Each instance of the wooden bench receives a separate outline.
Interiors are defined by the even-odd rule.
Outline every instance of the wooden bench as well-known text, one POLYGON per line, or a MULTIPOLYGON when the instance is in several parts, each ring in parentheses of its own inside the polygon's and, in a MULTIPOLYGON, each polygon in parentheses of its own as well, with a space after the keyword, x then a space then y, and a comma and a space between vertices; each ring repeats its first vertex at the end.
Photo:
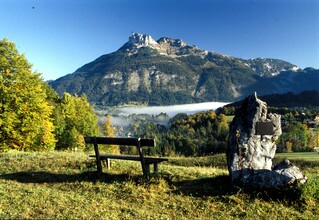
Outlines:
POLYGON ((154 166, 154 173, 158 173, 158 164, 164 161, 168 161, 168 158, 145 157, 144 156, 142 149, 143 146, 155 147, 155 139, 131 138, 120 138, 98 137, 85 137, 85 143, 90 144, 94 144, 95 155, 89 155, 89 157, 95 157, 96 159, 97 169, 98 175, 102 175, 102 168, 101 161, 105 160, 108 168, 110 168, 110 159, 128 160, 133 161, 140 161, 142 166, 143 176, 149 176, 150 172, 150 165, 153 164, 154 166), (132 146, 136 146, 138 151, 139 155, 125 155, 103 154, 99 154, 98 144, 117 145, 132 146))

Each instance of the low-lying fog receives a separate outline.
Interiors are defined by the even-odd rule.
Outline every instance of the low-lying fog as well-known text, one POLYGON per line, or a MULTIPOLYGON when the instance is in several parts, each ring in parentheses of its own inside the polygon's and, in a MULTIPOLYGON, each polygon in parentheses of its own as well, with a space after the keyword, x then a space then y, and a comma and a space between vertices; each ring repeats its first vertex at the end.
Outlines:
POLYGON ((111 108, 107 108, 103 110, 97 110, 99 117, 99 121, 101 122, 105 119, 105 115, 108 114, 112 115, 112 122, 113 126, 119 126, 124 128, 128 127, 130 123, 131 123, 138 118, 142 118, 147 120, 147 116, 152 117, 152 121, 156 123, 166 125, 169 119, 173 117, 179 113, 185 113, 189 115, 192 114, 203 111, 214 110, 227 104, 229 104, 225 102, 204 102, 206 103, 189 104, 166 106, 153 106, 149 107, 145 106, 129 106, 111 108), (164 113, 166 115, 159 116, 159 115, 164 113))
POLYGON ((155 115, 159 115, 160 113, 164 113, 168 114, 170 118, 174 117, 176 114, 181 113, 185 113, 189 115, 192 114, 203 111, 207 111, 212 109, 214 110, 227 104, 229 103, 221 102, 204 102, 206 103, 188 104, 179 105, 167 106, 162 106, 140 107, 120 107, 118 108, 119 112, 119 114, 126 116, 133 114, 142 114, 155 115))

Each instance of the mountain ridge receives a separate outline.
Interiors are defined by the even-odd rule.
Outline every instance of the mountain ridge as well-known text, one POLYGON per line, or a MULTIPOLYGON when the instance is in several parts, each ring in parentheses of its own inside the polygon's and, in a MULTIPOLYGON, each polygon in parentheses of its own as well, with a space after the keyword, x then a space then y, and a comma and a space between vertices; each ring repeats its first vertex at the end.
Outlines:
POLYGON ((259 94, 267 94, 288 92, 298 86, 298 92, 310 83, 303 77, 307 75, 315 83, 319 82, 319 70, 311 69, 302 70, 297 66, 282 60, 267 58, 243 59, 199 49, 198 47, 189 45, 182 40, 163 37, 156 41, 150 35, 133 33, 127 42, 115 52, 103 55, 79 68, 73 73, 60 78, 49 84, 61 95, 65 92, 80 94, 86 93, 90 102, 111 105, 116 105, 133 102, 151 105, 183 104, 210 101, 234 101, 242 98, 255 91, 259 94), (283 87, 289 88, 287 92, 283 87))

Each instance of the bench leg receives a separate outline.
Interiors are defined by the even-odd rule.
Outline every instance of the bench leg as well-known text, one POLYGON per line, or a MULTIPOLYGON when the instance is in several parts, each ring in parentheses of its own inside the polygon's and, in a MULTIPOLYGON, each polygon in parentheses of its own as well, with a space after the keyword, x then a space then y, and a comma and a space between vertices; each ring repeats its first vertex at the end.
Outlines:
POLYGON ((99 152, 98 147, 98 145, 96 141, 96 137, 94 137, 94 148, 96 157, 97 171, 98 176, 100 177, 102 173, 102 166, 99 152))
POLYGON ((111 167, 111 160, 108 158, 106 158, 106 165, 109 170, 111 167))
POLYGON ((154 163, 154 173, 157 174, 158 174, 158 163, 154 163))
POLYGON ((97 169, 97 173, 99 177, 101 176, 102 172, 102 162, 99 157, 97 160, 96 158, 97 169))
POLYGON ((150 164, 145 164, 145 170, 148 176, 150 175, 150 164))

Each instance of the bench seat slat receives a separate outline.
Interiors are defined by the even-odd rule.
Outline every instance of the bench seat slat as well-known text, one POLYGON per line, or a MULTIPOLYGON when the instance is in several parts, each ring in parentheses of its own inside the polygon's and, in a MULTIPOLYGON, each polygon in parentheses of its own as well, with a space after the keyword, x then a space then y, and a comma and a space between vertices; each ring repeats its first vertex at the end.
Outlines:
MULTIPOLYGON (((101 160, 110 159, 130 160, 135 161, 140 161, 140 157, 139 156, 129 155, 119 155, 105 154, 101 154, 100 157, 101 160)), ((158 163, 165 161, 168 161, 168 159, 166 158, 146 157, 144 157, 144 159, 147 164, 158 163)), ((89 157, 97 157, 94 155, 89 155, 89 157)))

